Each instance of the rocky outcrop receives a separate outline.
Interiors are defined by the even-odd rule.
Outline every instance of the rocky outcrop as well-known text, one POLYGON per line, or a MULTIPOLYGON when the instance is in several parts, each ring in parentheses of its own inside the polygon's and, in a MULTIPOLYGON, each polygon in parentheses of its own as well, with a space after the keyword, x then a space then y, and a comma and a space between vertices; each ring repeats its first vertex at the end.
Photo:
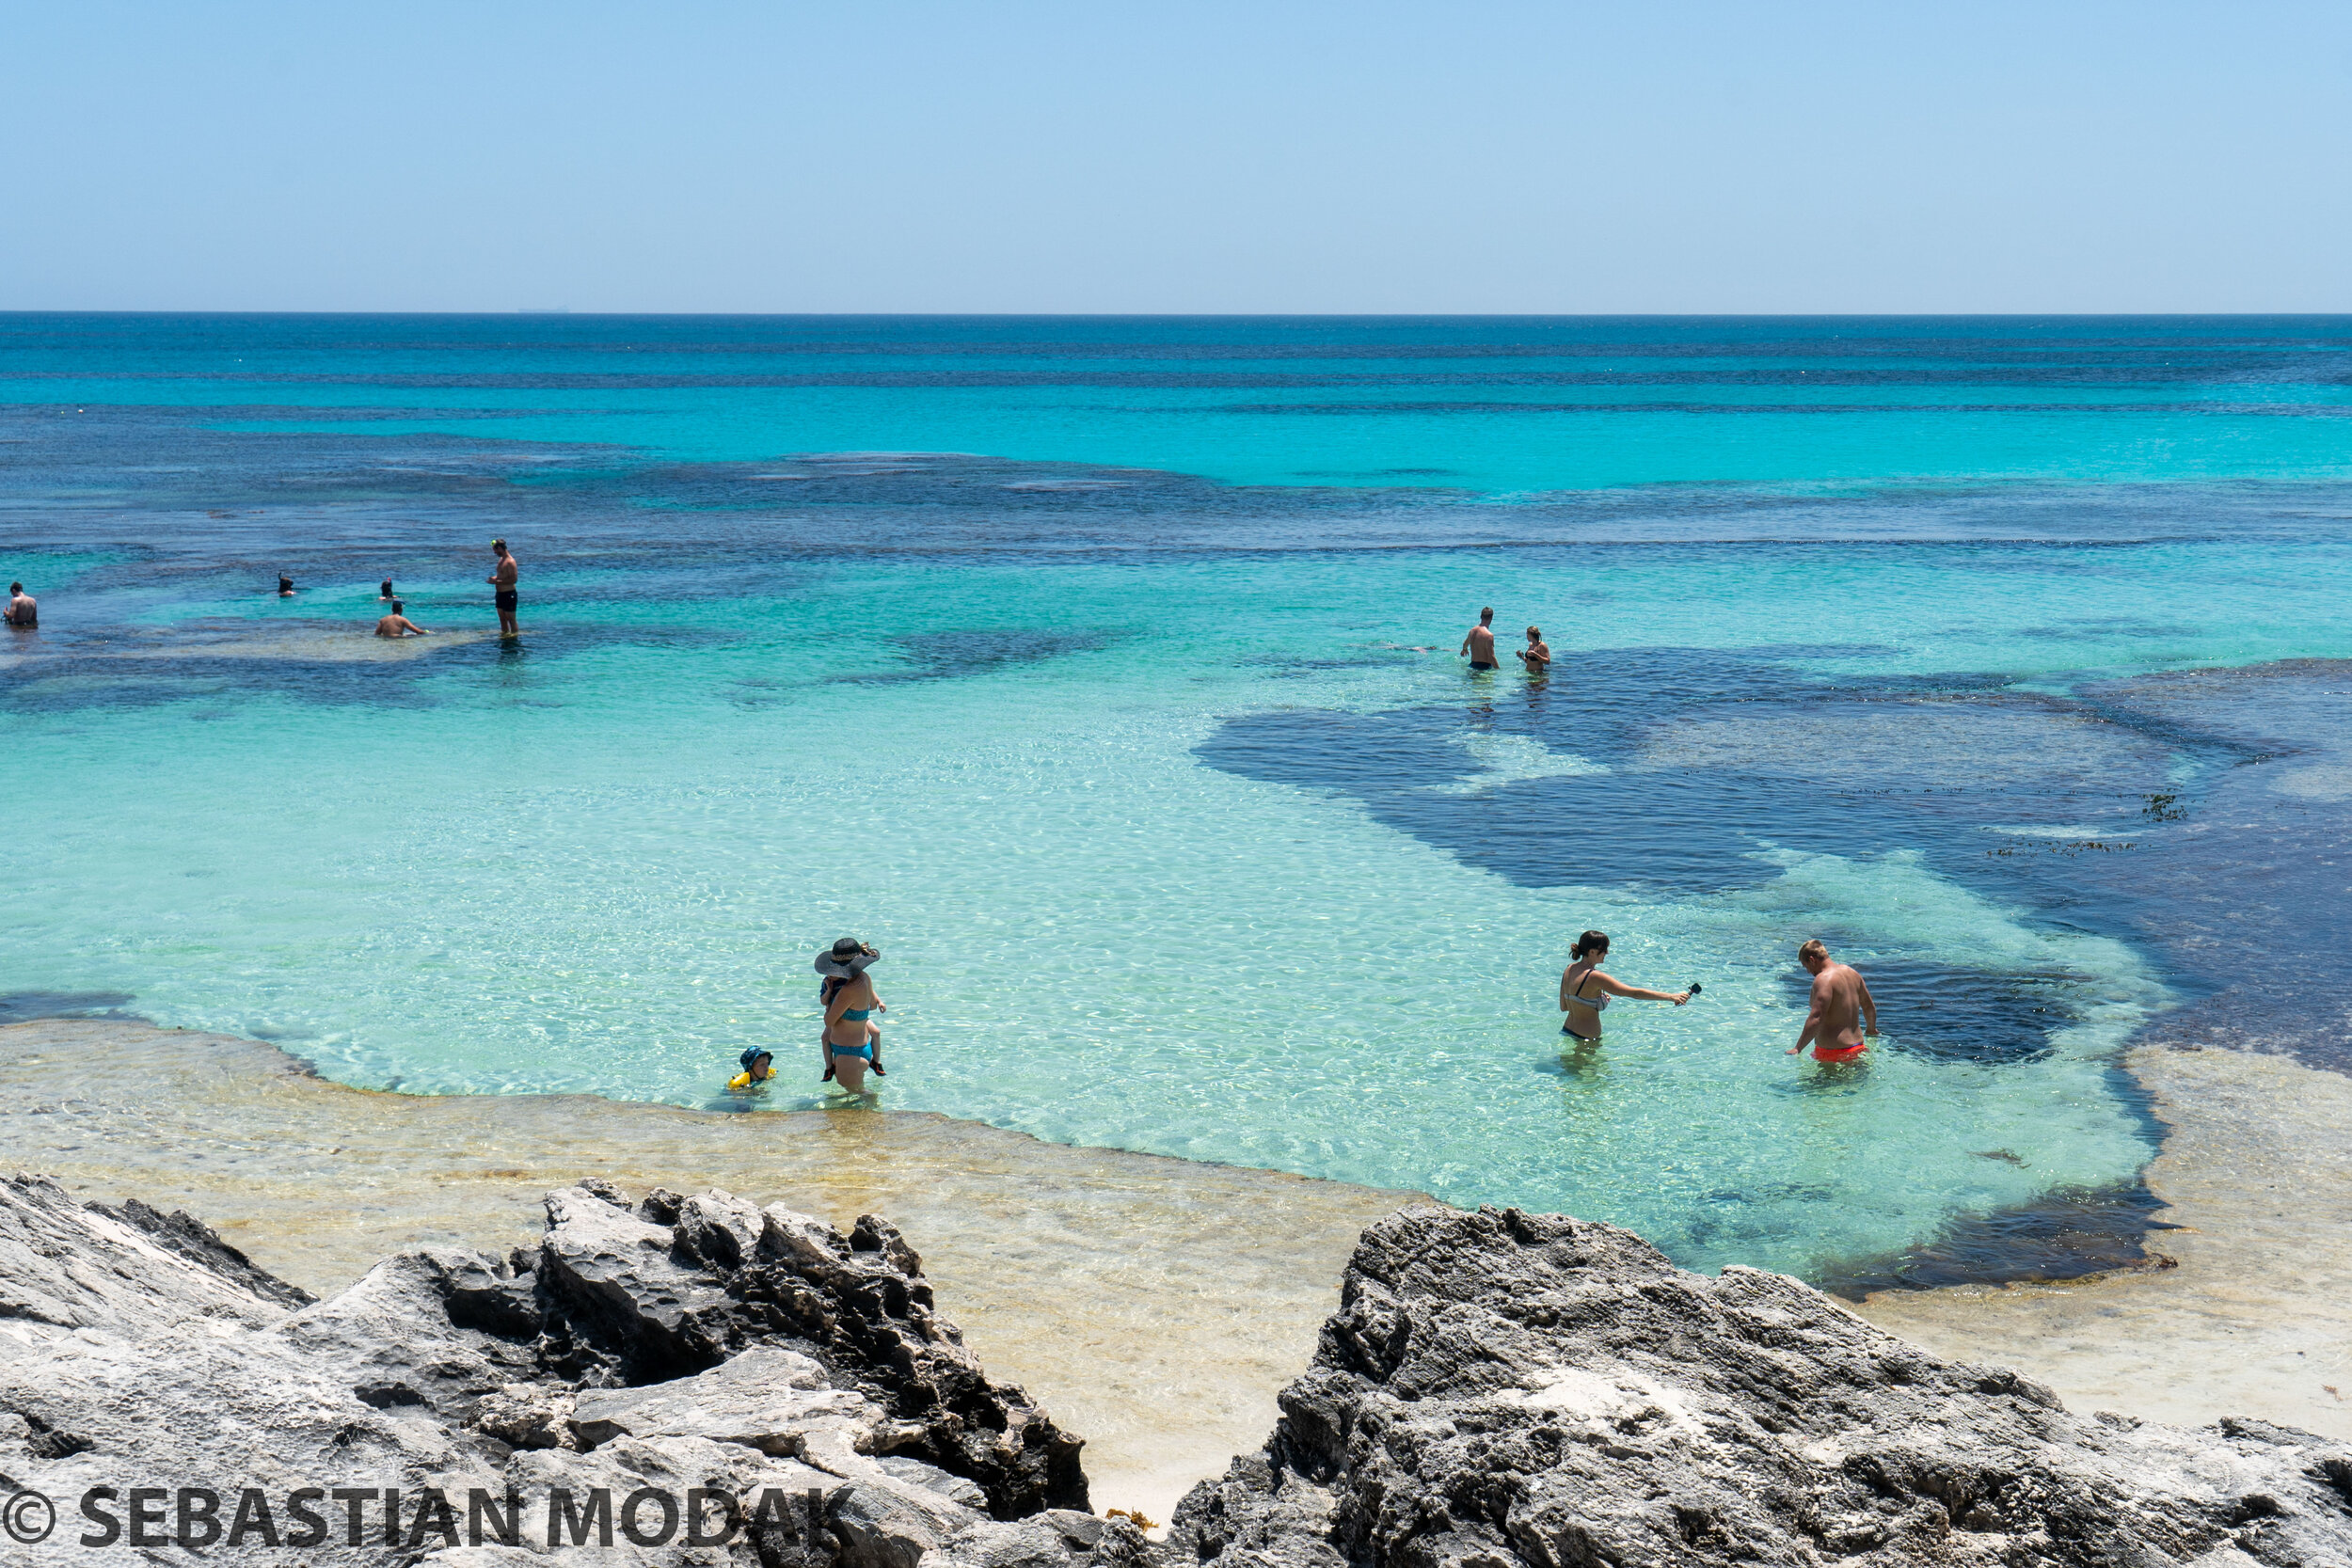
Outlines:
POLYGON ((1170 1549, 1184 1560, 1228 1568, 1630 1568, 1725 1564, 2212 1565, 2352 1563, 2352 1450, 2307 1434, 2242 1419, 2194 1432, 2067 1412, 2049 1392, 2006 1370, 1940 1361, 1870 1325, 1795 1279, 1735 1267, 1715 1279, 1681 1271, 1630 1232, 1560 1216, 1424 1209, 1402 1212, 1365 1232, 1311 1369, 1279 1397, 1279 1420, 1265 1448, 1187 1495, 1170 1528, 1170 1549))
POLYGON ((200 1555, 208 1562, 517 1563, 584 1539, 597 1562, 740 1564, 775 1568, 1129 1568, 1147 1553, 1133 1527, 1088 1514, 1078 1444, 1013 1387, 989 1379, 934 1307, 916 1256, 888 1225, 867 1217, 849 1235, 779 1206, 759 1210, 723 1192, 628 1199, 594 1184, 550 1194, 541 1243, 502 1259, 422 1249, 389 1257, 342 1294, 320 1303, 271 1277, 188 1216, 81 1206, 53 1182, 21 1176, 0 1186, 0 1561, 61 1563, 200 1555))
POLYGON ((847 1238, 825 1223, 777 1206, 763 1210, 719 1190, 687 1197, 658 1189, 638 1204, 598 1182, 548 1195, 549 1228, 537 1252, 514 1254, 506 1270, 452 1282, 450 1317, 511 1339, 528 1334, 547 1375, 596 1385, 643 1385, 703 1372, 753 1345, 787 1347, 812 1359, 835 1386, 855 1392, 888 1415, 880 1450, 924 1461, 976 1483, 997 1519, 1089 1507, 1077 1439, 1060 1430, 1017 1387, 989 1380, 953 1324, 939 1317, 917 1255, 887 1222, 863 1215, 847 1238))
POLYGON ((989 1379, 935 1308, 917 1257, 892 1227, 866 1216, 848 1234, 778 1205, 760 1209, 720 1191, 630 1198, 595 1182, 548 1194, 545 1234, 503 1259, 433 1249, 396 1254, 326 1302, 275 1280, 188 1215, 80 1205, 48 1180, 0 1181, 0 1563, 134 1561, 513 1568, 573 1555, 600 1563, 799 1568, 1671 1568, 1715 1564, 2096 1566, 2352 1564, 2352 1450, 2250 1419, 2193 1432, 2072 1413, 2014 1372, 1935 1360, 1792 1279, 1748 1270, 1691 1275, 1627 1231, 1559 1216, 1411 1209, 1365 1231, 1312 1366, 1286 1392, 1268 1445, 1185 1497, 1164 1546, 1087 1511, 1078 1446, 1016 1388, 989 1379))

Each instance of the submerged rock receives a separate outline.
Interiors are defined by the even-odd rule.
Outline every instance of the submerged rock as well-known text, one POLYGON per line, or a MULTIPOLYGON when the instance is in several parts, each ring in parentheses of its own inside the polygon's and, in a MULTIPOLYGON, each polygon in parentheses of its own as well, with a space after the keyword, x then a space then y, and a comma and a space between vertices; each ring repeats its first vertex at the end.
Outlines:
POLYGON ((761 1211, 723 1192, 628 1199, 596 1184, 551 1193, 541 1243, 502 1259, 427 1249, 393 1255, 342 1294, 321 1303, 260 1270, 187 1215, 80 1205, 53 1181, 24 1175, 0 1183, 0 1517, 8 1563, 137 1560, 169 1550, 213 1560, 353 1564, 523 1562, 582 1541, 596 1561, 806 1568, 1015 1568, 1140 1563, 1148 1548, 1131 1526, 1088 1515, 1079 1445, 1014 1387, 989 1379, 933 1305, 916 1256, 886 1224, 867 1217, 849 1235, 779 1206, 761 1211))
POLYGON ((1936 1360, 1789 1277, 1733 1267, 1715 1279, 1681 1271, 1630 1232, 1565 1217, 1424 1208, 1399 1212, 1364 1232, 1311 1367, 1279 1397, 1280 1418, 1265 1448, 1186 1496, 1168 1532, 1174 1556, 1218 1568, 1631 1568, 1745 1563, 2094 1565, 2352 1564, 2352 1450, 2312 1435, 2242 1419, 2193 1431, 2068 1413, 2049 1392, 2008 1370, 1936 1360))

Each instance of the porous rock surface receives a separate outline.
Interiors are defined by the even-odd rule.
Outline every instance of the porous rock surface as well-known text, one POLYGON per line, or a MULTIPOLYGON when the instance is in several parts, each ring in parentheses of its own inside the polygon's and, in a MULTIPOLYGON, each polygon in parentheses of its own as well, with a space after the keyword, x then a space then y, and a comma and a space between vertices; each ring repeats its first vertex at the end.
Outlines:
MULTIPOLYGON (((602 1487, 617 1511, 632 1492, 708 1493, 707 1537, 731 1501, 744 1525, 721 1544, 633 1544, 625 1531, 582 1561, 808 1568, 1129 1568, 1149 1551, 1131 1525, 1089 1514, 1079 1447, 1015 1387, 990 1380, 934 1307, 916 1256, 890 1226, 867 1216, 848 1235, 779 1205, 762 1210, 716 1190, 690 1197, 658 1191, 638 1203, 597 1182, 549 1193, 541 1243, 503 1259, 428 1249, 395 1254, 331 1301, 318 1302, 257 1268, 189 1215, 80 1205, 53 1181, 20 1174, 0 1192, 0 1523, 39 1519, 7 1506, 27 1490, 50 1499, 57 1524, 44 1541, 0 1540, 0 1561, 27 1564, 180 1560, 471 1567, 548 1561, 547 1508, 557 1488, 585 1504, 602 1487), (525 1500, 514 1544, 474 1538, 469 1490, 525 1500), (365 1490, 367 1499, 313 1501, 326 1539, 295 1548, 290 1493, 365 1490), (87 1547, 79 1499, 103 1485, 123 1539, 87 1547), (145 1544, 129 1538, 132 1489, 159 1489, 145 1544), (229 1540, 248 1489, 271 1511, 270 1527, 229 1540), (173 1515, 185 1487, 218 1493, 216 1520, 199 1498, 186 1527, 173 1515), (385 1489, 399 1490, 399 1525, 388 1532, 385 1489)), ((641 1533, 659 1534, 660 1513, 647 1509, 641 1533)))
POLYGON ((778 1205, 762 1210, 721 1191, 629 1198, 596 1181, 548 1194, 545 1235, 503 1259, 434 1249, 399 1253, 325 1303, 266 1275, 188 1215, 80 1204, 49 1180, 0 1180, 0 1526, 25 1522, 24 1493, 51 1499, 58 1526, 44 1541, 0 1540, 0 1563, 191 1562, 515 1568, 555 1561, 792 1568, 1630 1568, 1740 1565, 2352 1566, 2352 1451, 2309 1434, 2241 1419, 2193 1432, 2070 1412, 2014 1372, 1934 1360, 1791 1278, 1737 1268, 1715 1279, 1681 1272, 1629 1232, 1560 1216, 1411 1209, 1365 1232, 1311 1368, 1285 1392, 1270 1442, 1185 1497, 1163 1546, 1088 1512, 1078 1448, 1016 1388, 990 1380, 934 1309, 917 1256, 888 1224, 866 1216, 848 1234, 778 1205), (583 1503, 603 1488, 616 1515, 631 1493, 701 1494, 741 1524, 723 1540, 549 1544, 555 1492, 583 1503), (102 1485, 126 1525, 134 1488, 156 1488, 149 1537, 87 1547, 78 1499, 102 1485), (358 1500, 314 1500, 322 1539, 300 1541, 284 1500, 298 1488, 358 1490, 358 1500), (469 1511, 473 1492, 524 1500, 512 1544, 469 1511), (181 1488, 216 1491, 215 1518, 172 1516, 181 1488), (247 1490, 278 1513, 239 1541, 247 1490))
POLYGON ((1721 1564, 1979 1565, 2352 1565, 2352 1450, 2310 1434, 2242 1419, 2192 1431, 2067 1412, 2048 1391, 2007 1370, 1941 1361, 1873 1327, 1793 1278, 1735 1267, 1713 1278, 1684 1272, 1629 1231, 1561 1216, 1427 1208, 1400 1212, 1364 1233, 1311 1369, 1279 1397, 1279 1420, 1266 1447, 1186 1496, 1170 1528, 1168 1550, 1182 1560, 1222 1568, 1646 1568, 1721 1564))

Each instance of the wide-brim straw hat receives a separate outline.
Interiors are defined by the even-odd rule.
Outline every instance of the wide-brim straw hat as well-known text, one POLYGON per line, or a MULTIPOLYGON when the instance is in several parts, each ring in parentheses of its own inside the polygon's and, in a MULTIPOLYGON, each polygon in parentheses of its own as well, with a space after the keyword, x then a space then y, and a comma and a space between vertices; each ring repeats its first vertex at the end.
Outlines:
POLYGON ((822 976, 847 978, 862 972, 879 959, 882 954, 872 951, 863 951, 844 957, 838 957, 834 949, 830 948, 819 953, 815 963, 816 971, 822 976))

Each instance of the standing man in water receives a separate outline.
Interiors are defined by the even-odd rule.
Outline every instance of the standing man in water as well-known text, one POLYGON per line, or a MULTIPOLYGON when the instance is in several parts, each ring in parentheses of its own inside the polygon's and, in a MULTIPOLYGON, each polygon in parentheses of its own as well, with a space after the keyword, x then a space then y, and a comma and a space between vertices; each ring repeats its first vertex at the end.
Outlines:
POLYGON ((1787 1053, 1794 1055, 1812 1043, 1815 1060, 1826 1063, 1847 1063, 1859 1057, 1878 1032, 1874 1002, 1862 976, 1853 968, 1831 960, 1824 943, 1812 938, 1799 949, 1800 963, 1814 976, 1807 1018, 1798 1042, 1787 1053))
POLYGON ((493 540, 492 547, 498 560, 493 575, 485 580, 495 588, 495 603, 502 639, 519 636, 516 613, 518 604, 517 580, 517 562, 503 538, 493 540))
POLYGON ((1469 631, 1458 653, 1470 658, 1470 669, 1473 672, 1491 672, 1497 668, 1495 641, 1491 625, 1495 612, 1492 607, 1482 608, 1480 622, 1469 631))
POLYGON ((26 593, 21 581, 14 581, 9 586, 10 596, 5 615, 6 625, 20 629, 33 629, 38 627, 37 600, 26 593))

